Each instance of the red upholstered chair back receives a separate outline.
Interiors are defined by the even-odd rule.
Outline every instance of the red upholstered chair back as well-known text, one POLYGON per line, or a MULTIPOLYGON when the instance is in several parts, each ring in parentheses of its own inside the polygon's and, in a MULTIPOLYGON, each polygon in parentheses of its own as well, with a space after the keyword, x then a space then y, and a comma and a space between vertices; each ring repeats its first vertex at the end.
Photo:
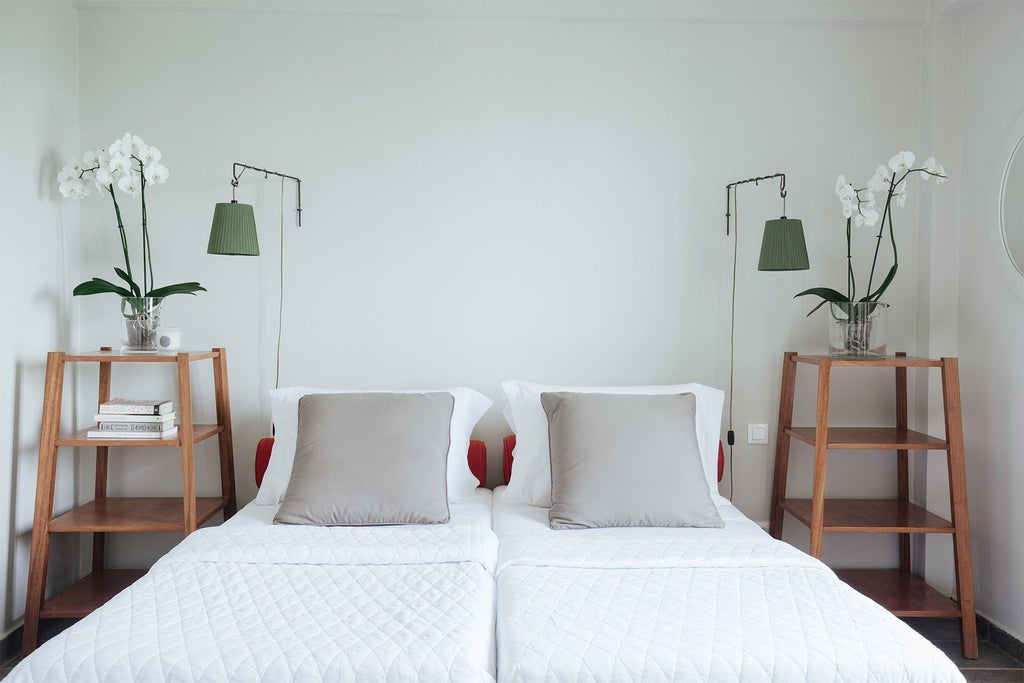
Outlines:
MULTIPOLYGON (((504 437, 503 442, 503 457, 502 462, 504 483, 507 484, 510 480, 513 462, 513 450, 517 439, 513 433, 504 437)), ((717 474, 718 481, 722 480, 724 472, 724 448, 722 442, 719 440, 718 449, 717 474)))
MULTIPOLYGON (((467 459, 471 470, 481 486, 486 486, 487 470, 487 458, 486 443, 471 439, 467 455, 467 459)), ((263 438, 258 442, 254 464, 256 486, 261 485, 264 476, 271 456, 274 438, 263 438)))

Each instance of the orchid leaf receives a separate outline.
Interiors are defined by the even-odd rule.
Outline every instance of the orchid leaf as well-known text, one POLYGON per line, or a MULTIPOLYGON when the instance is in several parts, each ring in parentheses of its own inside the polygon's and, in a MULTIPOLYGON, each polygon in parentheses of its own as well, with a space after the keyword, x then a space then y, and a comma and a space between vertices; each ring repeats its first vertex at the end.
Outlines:
POLYGON ((898 270, 898 264, 894 264, 891 268, 886 277, 875 292, 867 296, 862 300, 867 301, 877 302, 893 280, 898 270))
POLYGON ((100 278, 93 278, 92 280, 84 282, 75 287, 72 294, 76 296, 104 293, 114 293, 124 297, 132 297, 133 293, 125 288, 100 278))
POLYGON ((125 271, 120 268, 116 267, 114 269, 116 274, 129 285, 135 297, 141 297, 141 291, 138 285, 129 277, 125 271))
POLYGON ((169 285, 151 290, 147 293, 147 297, 164 297, 176 294, 194 294, 199 291, 208 291, 197 282, 186 282, 169 285))
POLYGON ((795 295, 794 298, 807 295, 818 296, 823 300, 811 310, 807 315, 808 317, 826 303, 830 302, 840 304, 849 302, 848 296, 834 289, 825 287, 815 287, 803 291, 795 295))

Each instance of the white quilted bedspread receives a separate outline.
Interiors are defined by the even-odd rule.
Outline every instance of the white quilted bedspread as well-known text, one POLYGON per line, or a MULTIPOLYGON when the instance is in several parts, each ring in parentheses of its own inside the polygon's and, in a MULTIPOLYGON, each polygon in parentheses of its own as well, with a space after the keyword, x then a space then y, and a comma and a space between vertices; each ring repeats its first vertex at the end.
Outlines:
POLYGON ((786 544, 769 539, 689 537, 684 534, 655 534, 646 539, 608 530, 502 537, 498 574, 498 668, 500 681, 629 681, 634 683, 664 681, 809 681, 818 682, 891 681, 938 682, 965 680, 951 661, 934 646, 888 612, 844 584, 826 566, 786 544))
POLYGON ((483 525, 349 528, 291 527, 226 527, 198 530, 161 560, 145 576, 94 613, 44 645, 11 672, 10 681, 470 681, 493 680, 494 585, 493 572, 497 551, 497 537, 483 525))

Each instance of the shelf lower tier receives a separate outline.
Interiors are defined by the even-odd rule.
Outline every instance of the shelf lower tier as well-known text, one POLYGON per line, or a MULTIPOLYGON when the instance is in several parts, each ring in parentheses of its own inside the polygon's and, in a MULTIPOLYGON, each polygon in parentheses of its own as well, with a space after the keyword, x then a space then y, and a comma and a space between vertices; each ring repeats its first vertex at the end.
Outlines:
MULTIPOLYGON (((827 533, 952 533, 956 530, 950 522, 913 503, 891 499, 825 499, 823 531, 827 533)), ((783 508, 806 526, 811 527, 812 500, 808 499, 784 499, 779 503, 783 508)))
MULTIPOLYGON (((109 497, 95 500, 73 509, 55 518, 50 522, 48 531, 52 533, 185 531, 184 520, 184 503, 181 497, 109 497)), ((226 507, 230 499, 223 497, 196 497, 196 510, 197 524, 201 524, 226 507)))
POLYGON ((99 607, 146 573, 146 569, 113 569, 93 572, 78 581, 68 589, 45 602, 40 613, 41 618, 78 618, 86 616, 99 607))
MULTIPOLYGON (((56 446, 131 447, 179 447, 183 444, 180 435, 180 425, 178 435, 174 438, 133 439, 127 438, 115 438, 105 439, 87 437, 88 431, 96 429, 95 426, 70 434, 59 436, 56 446)), ((193 443, 198 443, 223 432, 224 428, 220 425, 214 424, 193 424, 193 443)))
MULTIPOLYGON (((827 448, 831 449, 934 450, 948 450, 949 446, 945 440, 912 430, 892 427, 829 427, 826 439, 827 448)), ((816 440, 816 427, 791 427, 784 430, 792 437, 814 447, 816 440)))
POLYGON ((897 616, 902 617, 946 617, 959 618, 961 613, 956 603, 933 588, 917 575, 895 569, 843 569, 835 571, 838 577, 859 592, 873 600, 897 616))

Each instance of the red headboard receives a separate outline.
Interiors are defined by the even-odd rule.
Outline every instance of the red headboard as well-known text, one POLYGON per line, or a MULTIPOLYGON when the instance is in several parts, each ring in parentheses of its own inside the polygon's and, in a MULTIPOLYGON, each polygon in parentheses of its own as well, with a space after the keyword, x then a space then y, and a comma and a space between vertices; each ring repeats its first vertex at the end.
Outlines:
MULTIPOLYGON (((504 481, 507 485, 510 480, 513 461, 513 450, 517 439, 513 433, 504 437, 503 442, 503 461, 502 459, 504 481)), ((718 482, 722 480, 724 472, 724 450, 722 442, 719 441, 717 469, 718 482)))
MULTIPOLYGON (((469 446, 467 457, 470 468, 482 487, 486 485, 487 463, 486 444, 481 441, 471 440, 469 446)), ((263 438, 258 442, 254 464, 256 486, 261 485, 265 473, 271 456, 274 438, 263 438)))

